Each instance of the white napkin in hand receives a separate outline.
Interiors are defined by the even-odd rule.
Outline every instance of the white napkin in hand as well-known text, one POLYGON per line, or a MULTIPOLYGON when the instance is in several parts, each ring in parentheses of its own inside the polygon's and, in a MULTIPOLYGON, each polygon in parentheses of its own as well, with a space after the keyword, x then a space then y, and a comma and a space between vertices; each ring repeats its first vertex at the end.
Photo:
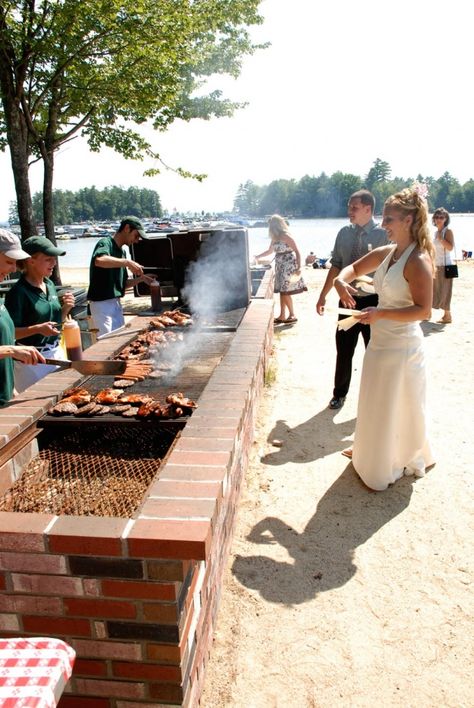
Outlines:
POLYGON ((351 315, 341 320, 338 321, 338 329, 346 331, 356 324, 360 322, 360 320, 352 315, 356 314, 360 314, 362 312, 359 310, 354 310, 346 308, 338 308, 338 314, 346 314, 351 315))

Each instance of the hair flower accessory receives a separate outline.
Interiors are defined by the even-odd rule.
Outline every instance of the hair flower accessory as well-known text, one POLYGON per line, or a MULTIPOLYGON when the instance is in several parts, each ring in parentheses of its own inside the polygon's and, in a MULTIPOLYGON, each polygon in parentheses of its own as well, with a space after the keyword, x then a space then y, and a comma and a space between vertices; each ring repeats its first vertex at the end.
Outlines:
POLYGON ((412 186, 412 190, 418 194, 418 195, 422 200, 426 201, 429 193, 428 187, 426 183, 415 181, 412 186))

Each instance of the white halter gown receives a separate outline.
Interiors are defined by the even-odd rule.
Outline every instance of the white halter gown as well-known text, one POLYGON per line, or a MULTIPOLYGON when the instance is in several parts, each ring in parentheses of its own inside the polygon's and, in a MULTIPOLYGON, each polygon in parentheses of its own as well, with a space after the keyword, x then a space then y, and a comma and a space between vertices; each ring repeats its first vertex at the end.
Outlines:
MULTIPOLYGON (((425 467, 434 464, 426 433, 426 421, 425 400, 426 378, 422 330, 418 321, 404 323, 388 319, 381 319, 371 326, 371 338, 365 354, 361 380, 352 459, 355 470, 367 486, 375 490, 383 490, 405 473, 423 477, 425 467)), ((385 309, 405 307, 414 304, 408 285, 403 275, 405 264, 415 245, 411 244, 395 264, 388 268, 394 248, 377 269, 374 276, 374 287, 379 296, 379 307, 385 309)))

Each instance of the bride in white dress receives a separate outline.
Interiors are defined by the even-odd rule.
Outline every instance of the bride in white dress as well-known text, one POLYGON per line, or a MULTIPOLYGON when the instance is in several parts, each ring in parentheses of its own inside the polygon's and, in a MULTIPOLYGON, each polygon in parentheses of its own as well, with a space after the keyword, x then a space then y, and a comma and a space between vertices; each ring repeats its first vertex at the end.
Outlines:
POLYGON ((371 337, 364 359, 352 456, 354 468, 364 483, 373 490, 382 490, 405 474, 424 475, 425 468, 434 464, 426 433, 425 388, 426 379, 421 322, 431 316, 433 281, 433 252, 426 203, 415 189, 406 189, 386 199, 382 223, 392 244, 374 250, 340 272, 333 283, 344 306, 354 308, 353 294, 357 291, 349 284, 360 276, 375 271, 374 286, 379 296, 378 306, 364 309, 358 317, 361 322, 371 326, 371 337))

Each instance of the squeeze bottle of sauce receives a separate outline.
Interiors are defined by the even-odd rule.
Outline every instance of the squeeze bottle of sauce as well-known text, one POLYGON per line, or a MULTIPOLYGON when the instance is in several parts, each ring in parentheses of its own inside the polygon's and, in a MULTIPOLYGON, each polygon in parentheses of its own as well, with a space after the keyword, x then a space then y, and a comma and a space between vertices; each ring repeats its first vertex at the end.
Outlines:
POLYGON ((150 294, 151 298, 151 307, 152 311, 156 312, 161 309, 161 287, 159 281, 155 279, 149 283, 150 294))
POLYGON ((78 323, 70 317, 65 319, 63 326, 63 331, 66 348, 68 359, 74 361, 83 359, 82 352, 82 346, 80 329, 78 323))

